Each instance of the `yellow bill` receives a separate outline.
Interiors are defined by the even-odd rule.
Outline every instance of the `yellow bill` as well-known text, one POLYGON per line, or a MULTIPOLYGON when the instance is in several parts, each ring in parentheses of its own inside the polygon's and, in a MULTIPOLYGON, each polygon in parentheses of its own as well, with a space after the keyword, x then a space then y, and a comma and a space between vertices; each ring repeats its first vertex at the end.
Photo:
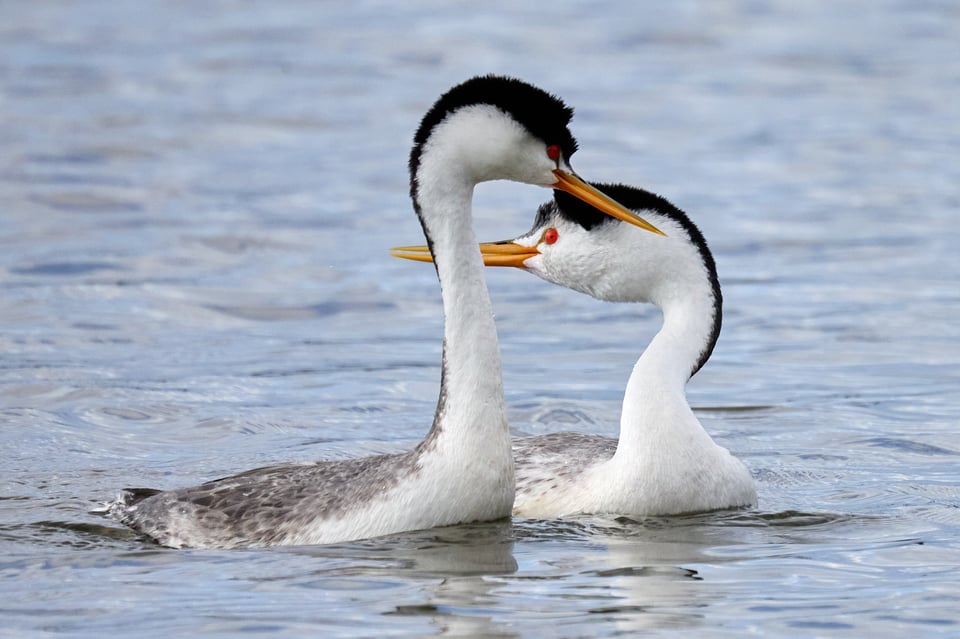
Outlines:
POLYGON ((432 263, 433 259, 428 247, 429 246, 424 245, 418 246, 395 247, 391 249, 391 256, 414 261, 432 263))
POLYGON ((557 178, 553 188, 567 192, 604 213, 624 222, 663 236, 667 235, 635 213, 627 209, 605 194, 573 174, 558 168, 552 171, 557 178))
MULTIPOLYGON (((536 247, 523 246, 510 241, 502 241, 493 243, 480 243, 479 247, 483 261, 486 266, 505 266, 523 268, 525 260, 539 254, 536 247)), ((416 246, 398 247, 391 249, 391 255, 399 258, 423 262, 434 262, 426 245, 416 246)))

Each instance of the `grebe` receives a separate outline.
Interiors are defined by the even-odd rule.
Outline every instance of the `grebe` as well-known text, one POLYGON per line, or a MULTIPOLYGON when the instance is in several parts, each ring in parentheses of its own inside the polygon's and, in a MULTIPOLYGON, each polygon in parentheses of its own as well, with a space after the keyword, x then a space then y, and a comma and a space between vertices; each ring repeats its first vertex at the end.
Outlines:
MULTIPOLYGON (((559 433, 515 439, 514 448, 517 489, 513 514, 533 518, 554 518, 579 514, 667 515, 753 506, 757 498, 753 479, 743 463, 712 440, 691 409, 685 397, 685 384, 709 359, 721 330, 722 298, 714 260, 700 231, 681 210, 657 195, 629 186, 596 184, 598 189, 655 224, 666 236, 640 232, 561 192, 539 208, 533 230, 513 240, 480 245, 486 265, 520 267, 546 280, 610 302, 651 302, 662 309, 663 325, 634 366, 623 400, 619 440, 589 434, 559 433)), ((423 246, 394 249, 394 255, 428 262, 423 246)))
POLYGON ((500 358, 492 312, 472 223, 471 199, 475 185, 486 180, 506 179, 565 190, 628 222, 656 231, 642 219, 578 179, 568 164, 577 144, 567 126, 573 111, 552 95, 516 79, 488 76, 470 79, 446 92, 425 115, 415 136, 409 162, 411 199, 436 261, 445 317, 440 396, 428 435, 412 451, 345 460, 270 466, 178 490, 128 489, 106 508, 115 518, 161 545, 173 547, 237 547, 259 545, 332 543, 418 529, 506 517, 511 513, 515 489, 511 447, 503 397, 500 358))

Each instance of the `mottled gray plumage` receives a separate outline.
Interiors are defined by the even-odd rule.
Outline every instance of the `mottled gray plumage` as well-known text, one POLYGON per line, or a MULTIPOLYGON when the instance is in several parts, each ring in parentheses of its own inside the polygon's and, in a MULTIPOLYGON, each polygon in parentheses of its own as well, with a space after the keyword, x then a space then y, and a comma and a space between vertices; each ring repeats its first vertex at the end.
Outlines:
POLYGON ((618 440, 597 435, 568 432, 560 432, 515 439, 513 446, 517 494, 535 494, 556 489, 560 483, 567 484, 576 483, 576 478, 581 475, 587 468, 610 459, 616 451, 618 440))
POLYGON ((380 455, 355 459, 271 466, 255 469, 193 487, 161 492, 144 489, 124 490, 110 511, 118 520, 159 544, 173 547, 194 546, 234 547, 283 544, 314 522, 337 517, 352 507, 370 502, 416 472, 422 447, 405 453, 380 455), (189 529, 170 530, 170 523, 188 520, 203 531, 203 539, 191 539, 189 529))

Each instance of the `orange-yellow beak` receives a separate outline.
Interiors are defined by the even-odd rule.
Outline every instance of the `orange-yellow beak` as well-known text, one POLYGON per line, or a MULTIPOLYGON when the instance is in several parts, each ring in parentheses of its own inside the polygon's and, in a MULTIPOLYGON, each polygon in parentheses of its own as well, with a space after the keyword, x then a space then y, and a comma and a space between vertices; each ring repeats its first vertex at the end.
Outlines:
MULTIPOLYGON (((523 246, 510 241, 503 241, 491 243, 481 243, 479 247, 483 261, 486 266, 506 266, 523 268, 526 260, 540 253, 536 247, 523 246)), ((399 258, 423 262, 434 262, 426 245, 416 246, 398 247, 391 249, 391 255, 399 258)))
POLYGON ((667 235, 633 212, 621 205, 611 198, 573 174, 558 168, 552 171, 558 180, 552 188, 564 191, 591 205, 600 211, 621 221, 660 235, 667 235))

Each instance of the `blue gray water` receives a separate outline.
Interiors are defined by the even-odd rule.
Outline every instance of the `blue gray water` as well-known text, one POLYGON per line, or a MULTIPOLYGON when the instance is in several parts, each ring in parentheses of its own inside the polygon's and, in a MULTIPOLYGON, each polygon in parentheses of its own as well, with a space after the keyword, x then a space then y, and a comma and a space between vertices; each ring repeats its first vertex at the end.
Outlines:
MULTIPOLYGON (((960 55, 960 12, 954 2, 741 2, 570 2, 540 6, 494 1, 481 6, 444 3, 4 2, 0 6, 0 634, 4 636, 425 636, 561 637, 635 635, 806 637, 960 636, 960 55), (610 518, 507 522, 418 532, 337 546, 238 551, 169 551, 151 546, 90 511, 125 486, 177 487, 270 463, 403 450, 425 433, 438 392, 441 310, 432 268, 389 258, 388 247, 422 241, 407 196, 406 157, 420 115, 444 89, 474 74, 492 72, 515 74, 557 93, 578 109, 573 128, 582 146, 572 164, 588 179, 629 182, 663 194, 690 213, 714 248, 726 299, 723 335, 712 359, 690 385, 689 398, 715 439, 744 458, 759 480, 760 504, 756 511, 634 521, 610 518)), ((488 277, 498 318, 512 428, 518 435, 571 429, 615 435, 621 395, 631 365, 658 326, 659 314, 648 306, 603 304, 511 270, 488 277)), ((516 185, 485 185, 477 190, 476 225, 484 240, 525 232, 547 191, 516 185)))

